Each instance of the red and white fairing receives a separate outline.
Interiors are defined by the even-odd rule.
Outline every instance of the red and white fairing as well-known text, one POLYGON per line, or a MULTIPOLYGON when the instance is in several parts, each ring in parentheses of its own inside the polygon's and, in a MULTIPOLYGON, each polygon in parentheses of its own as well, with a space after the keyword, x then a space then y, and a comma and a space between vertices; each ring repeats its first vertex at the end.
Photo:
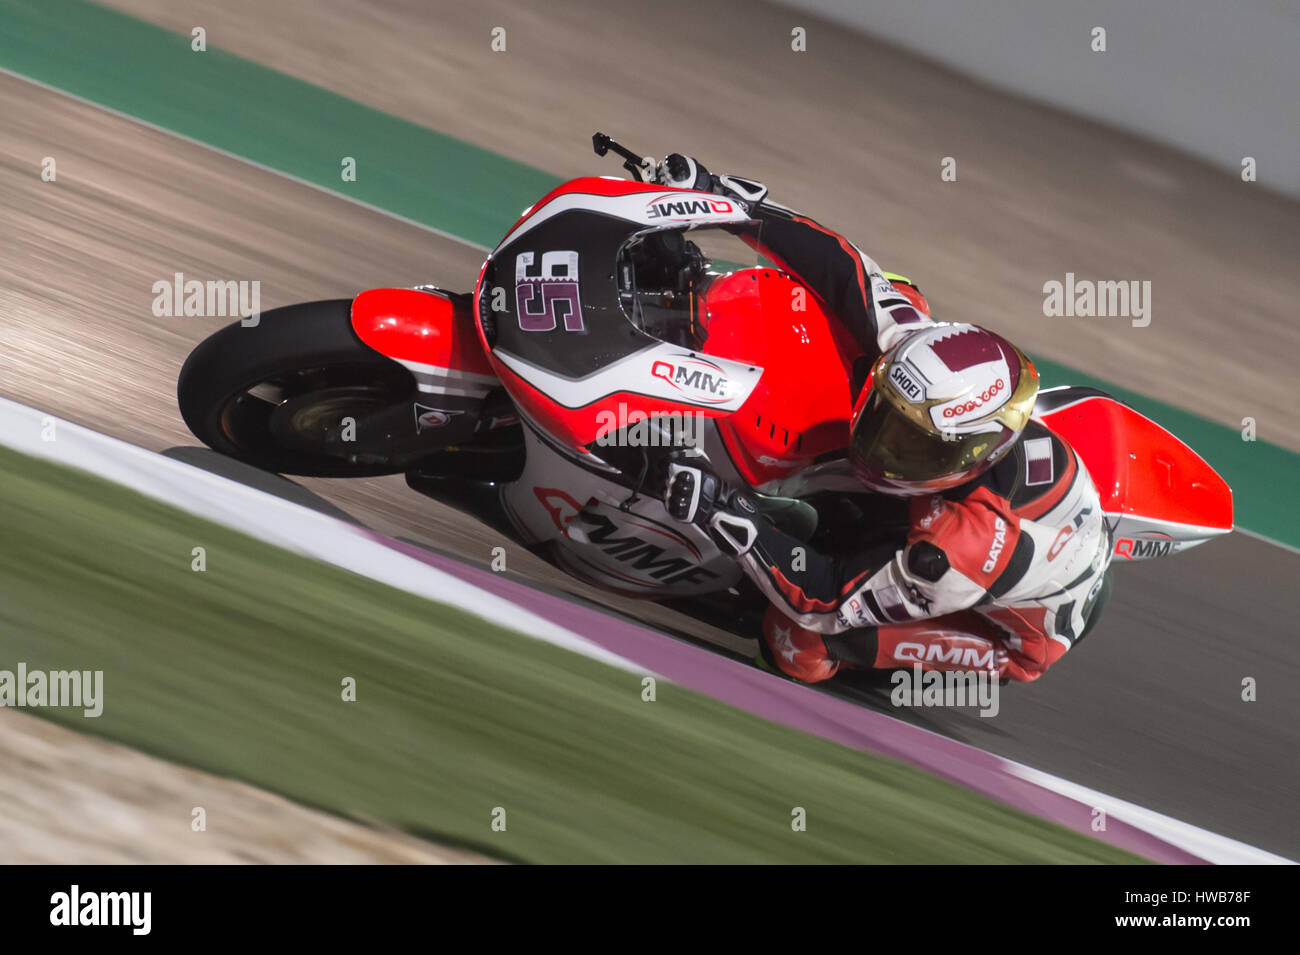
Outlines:
POLYGON ((1072 446, 1091 476, 1112 533, 1114 558, 1123 562, 1170 555, 1233 530, 1233 504, 1231 488, 1199 455, 1160 425, 1106 394, 1083 388, 1058 388, 1041 391, 1035 416, 1072 446))
POLYGON ((659 340, 633 324, 617 297, 615 253, 628 238, 652 230, 738 226, 751 222, 741 204, 716 195, 606 178, 584 178, 565 184, 527 210, 486 262, 475 294, 481 340, 492 368, 523 415, 527 448, 525 474, 502 493, 506 512, 525 540, 555 543, 555 560, 572 574, 621 592, 687 595, 721 590, 737 581, 741 571, 698 529, 672 521, 658 499, 629 495, 627 487, 605 476, 614 470, 601 456, 602 422, 677 415, 702 423, 697 434, 713 466, 731 483, 760 488, 845 445, 849 415, 851 366, 860 349, 797 280, 775 268, 739 267, 712 280, 698 319, 708 336, 699 349, 659 340))
POLYGON ((614 274, 616 253, 625 240, 642 230, 690 224, 742 223, 749 218, 740 204, 718 196, 605 177, 586 177, 562 185, 527 210, 486 261, 475 293, 483 347, 496 374, 529 421, 566 447, 581 454, 599 435, 598 412, 623 406, 625 413, 722 415, 741 408, 764 369, 720 355, 706 355, 660 341, 635 327, 619 302, 614 274), (491 341, 486 327, 495 329, 491 341))
MULTIPOLYGON (((567 182, 527 210, 485 262, 472 302, 435 289, 376 289, 356 297, 352 322, 359 339, 412 371, 422 396, 415 419, 430 428, 472 418, 488 394, 503 386, 524 423, 525 471, 501 490, 501 505, 521 538, 532 544, 549 543, 559 566, 606 589, 641 595, 682 596, 720 591, 736 583, 741 571, 698 528, 672 521, 656 497, 630 494, 625 473, 604 458, 598 441, 605 423, 672 414, 696 416, 705 423, 698 436, 710 464, 728 484, 795 496, 821 489, 862 490, 837 455, 848 445, 853 363, 862 350, 798 278, 773 267, 739 268, 712 280, 700 319, 709 334, 698 349, 662 341, 631 322, 620 302, 615 274, 617 251, 628 238, 649 230, 741 226, 748 221, 744 207, 724 197, 601 176, 567 182)), ((1232 528, 1231 492, 1209 466, 1167 431, 1113 399, 1082 388, 1043 391, 1035 416, 1069 442, 1093 477, 1120 561, 1160 556, 1225 533, 1232 528)))

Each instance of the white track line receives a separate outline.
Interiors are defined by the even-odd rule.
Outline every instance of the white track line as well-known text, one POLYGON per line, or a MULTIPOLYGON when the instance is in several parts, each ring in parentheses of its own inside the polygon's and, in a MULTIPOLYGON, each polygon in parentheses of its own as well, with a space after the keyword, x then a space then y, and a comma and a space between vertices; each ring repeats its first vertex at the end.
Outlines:
POLYGON ((237 530, 262 541, 378 581, 413 594, 457 608, 492 623, 553 644, 629 672, 648 675, 646 668, 611 652, 585 638, 519 606, 373 540, 363 530, 341 520, 254 489, 232 480, 54 417, 0 397, 0 444, 36 458, 87 472, 194 515, 237 530), (53 423, 55 440, 43 441, 43 428, 53 423))
POLYGON ((1218 865, 1296 865, 1294 861, 1146 808, 1009 760, 1003 760, 1007 773, 1076 801, 1090 808, 1103 810, 1107 818, 1127 823, 1191 854, 1218 865))

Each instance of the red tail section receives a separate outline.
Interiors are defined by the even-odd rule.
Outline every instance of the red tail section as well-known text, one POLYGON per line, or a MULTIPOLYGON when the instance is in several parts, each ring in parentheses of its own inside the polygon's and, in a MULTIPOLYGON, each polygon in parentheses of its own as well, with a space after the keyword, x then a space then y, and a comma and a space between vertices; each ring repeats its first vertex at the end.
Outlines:
POLYGON ((1164 428, 1113 398, 1089 389, 1059 388, 1041 392, 1035 416, 1074 447, 1098 488, 1103 509, 1115 530, 1115 556, 1130 560, 1163 556, 1230 531, 1233 526, 1232 492, 1224 480, 1199 455, 1164 428))
POLYGON ((353 327, 360 339, 371 348, 414 369, 424 366, 430 371, 459 373, 480 379, 485 383, 496 382, 496 377, 482 349, 475 322, 468 306, 458 308, 454 299, 446 293, 416 289, 383 288, 364 291, 354 299, 351 316, 353 327))

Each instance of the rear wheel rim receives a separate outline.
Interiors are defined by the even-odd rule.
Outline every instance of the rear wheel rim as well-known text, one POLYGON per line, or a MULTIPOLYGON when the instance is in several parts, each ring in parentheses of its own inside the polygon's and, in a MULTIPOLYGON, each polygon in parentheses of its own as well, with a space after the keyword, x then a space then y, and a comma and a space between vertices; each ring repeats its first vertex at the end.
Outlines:
POLYGON ((303 466, 336 466, 341 471, 353 466, 381 466, 391 459, 373 452, 361 454, 337 439, 347 417, 355 421, 375 412, 411 399, 412 385, 404 371, 377 376, 374 365, 343 365, 320 368, 300 369, 253 382, 228 397, 217 414, 217 429, 242 458, 279 463, 278 471, 303 466))

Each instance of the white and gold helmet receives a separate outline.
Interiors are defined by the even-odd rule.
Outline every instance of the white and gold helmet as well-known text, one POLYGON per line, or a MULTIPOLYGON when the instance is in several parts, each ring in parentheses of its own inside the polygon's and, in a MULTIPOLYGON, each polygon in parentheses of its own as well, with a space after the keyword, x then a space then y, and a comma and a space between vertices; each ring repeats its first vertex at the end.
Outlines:
POLYGON ((856 404, 851 421, 850 460, 858 478, 872 490, 895 495, 930 494, 963 484, 987 470, 1013 447, 1028 422, 1038 391, 1038 373, 1026 355, 999 335, 972 324, 943 324, 912 334, 878 359, 856 404))

